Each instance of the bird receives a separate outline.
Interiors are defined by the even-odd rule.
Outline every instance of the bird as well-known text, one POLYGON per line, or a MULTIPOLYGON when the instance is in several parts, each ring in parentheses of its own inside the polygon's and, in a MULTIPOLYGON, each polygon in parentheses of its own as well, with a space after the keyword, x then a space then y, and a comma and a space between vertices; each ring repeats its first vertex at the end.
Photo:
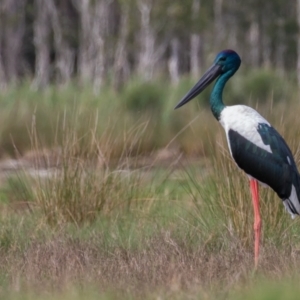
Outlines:
POLYGON ((228 80, 234 75, 241 65, 241 57, 233 50, 227 49, 218 53, 212 65, 204 74, 201 78, 188 92, 175 107, 175 110, 186 104, 198 95, 211 83, 216 80, 210 95, 210 106, 213 116, 217 119, 224 129, 230 154, 237 166, 247 174, 250 181, 250 188, 254 212, 254 265, 256 270, 259 261, 261 228, 261 224, 259 190, 258 185, 259 183, 274 190, 282 201, 285 208, 292 218, 300 214, 300 176, 294 159, 291 150, 283 138, 271 124, 254 109, 245 105, 238 105, 226 106, 223 102, 222 97, 224 88, 228 80))

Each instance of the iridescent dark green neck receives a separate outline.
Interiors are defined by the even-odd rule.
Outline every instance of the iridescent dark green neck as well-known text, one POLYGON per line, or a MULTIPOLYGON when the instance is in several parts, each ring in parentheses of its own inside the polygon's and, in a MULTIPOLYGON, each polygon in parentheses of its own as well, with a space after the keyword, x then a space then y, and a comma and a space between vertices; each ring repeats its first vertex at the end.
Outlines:
POLYGON ((227 72, 223 74, 217 79, 217 80, 212 91, 210 98, 210 104, 211 110, 215 118, 218 120, 220 119, 220 115, 225 106, 222 99, 223 90, 225 85, 228 80, 233 74, 235 72, 227 72))

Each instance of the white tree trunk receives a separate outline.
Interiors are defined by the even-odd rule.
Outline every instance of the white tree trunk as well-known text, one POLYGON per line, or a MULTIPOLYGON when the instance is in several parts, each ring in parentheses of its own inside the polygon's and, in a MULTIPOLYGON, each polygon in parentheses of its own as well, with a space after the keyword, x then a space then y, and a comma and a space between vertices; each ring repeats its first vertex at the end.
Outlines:
POLYGON ((45 0, 35 0, 35 6, 36 18, 34 22, 34 41, 36 57, 35 62, 35 75, 33 83, 34 87, 39 87, 44 88, 49 82, 50 66, 49 39, 50 29, 50 25, 49 14, 47 9, 45 9, 45 0))
MULTIPOLYGON (((271 43, 269 35, 263 30, 261 31, 265 33, 263 34, 261 34, 261 47, 260 47, 262 54, 262 63, 264 68, 270 68, 271 64, 271 43)), ((262 23, 263 28, 267 27, 263 19, 263 25, 262 23)))
POLYGON ((153 6, 152 0, 138 0, 138 7, 140 11, 141 15, 141 25, 139 35, 139 40, 140 48, 138 66, 138 74, 146 80, 151 79, 153 75, 153 71, 155 60, 155 52, 154 54, 155 48, 155 38, 153 30, 151 27, 150 18, 151 11, 153 6))
POLYGON ((45 10, 47 6, 49 13, 50 17, 53 31, 54 39, 54 45, 56 57, 55 58, 56 80, 59 83, 65 84, 70 82, 71 78, 74 68, 74 54, 63 35, 63 29, 58 10, 53 0, 45 0, 45 10))
POLYGON ((277 39, 276 56, 275 60, 276 64, 277 73, 281 75, 282 77, 284 74, 284 59, 286 47, 284 43, 284 32, 283 28, 284 24, 283 25, 283 20, 278 20, 279 24, 278 35, 277 39))
POLYGON ((94 65, 93 81, 94 93, 98 93, 102 84, 104 80, 105 74, 105 39, 106 33, 108 29, 108 0, 103 0, 101 1, 96 1, 94 9, 95 13, 93 19, 92 33, 92 37, 94 44, 94 55, 93 59, 94 65))
MULTIPOLYGON (((4 88, 5 87, 7 82, 6 79, 4 67, 3 60, 3 55, 2 38, 2 30, 0 30, 0 88, 4 88)), ((2 4, 0 4, 0 11, 3 11, 2 4)), ((0 21, 0 25, 2 25, 1 23, 1 19, 0 21)))
MULTIPOLYGON (((297 41, 297 73, 298 85, 300 88, 300 30, 298 30, 297 41)), ((300 28, 300 0, 297 0, 297 16, 298 28, 300 28)))
POLYGON ((249 39, 250 49, 249 53, 250 59, 250 63, 255 67, 259 67, 259 58, 260 60, 259 54, 260 56, 259 50, 259 46, 258 48, 259 42, 259 25, 257 21, 253 20, 252 20, 249 31, 249 36, 248 34, 249 39))
POLYGON ((90 13, 89 4, 90 6, 89 0, 78 0, 78 11, 80 15, 80 30, 79 47, 78 68, 80 80, 83 82, 91 82, 93 76, 92 67, 92 54, 93 48, 90 43, 91 27, 90 13))
POLYGON ((80 16, 80 34, 79 59, 78 63, 79 75, 81 82, 93 82, 94 92, 98 92, 104 79, 105 73, 105 39, 109 22, 108 17, 108 9, 110 1, 108 0, 100 0, 90 3, 90 0, 78 0, 77 4, 80 16))
POLYGON ((123 82, 127 80, 129 78, 130 74, 130 69, 127 54, 128 56, 127 46, 127 40, 129 32, 129 28, 128 24, 129 18, 129 11, 130 7, 128 5, 124 5, 121 14, 121 23, 120 32, 116 48, 114 63, 114 76, 113 80, 115 88, 119 88, 123 82))
MULTIPOLYGON (((200 34, 192 33, 190 39, 190 66, 191 74, 194 78, 199 77, 199 76, 201 72, 201 46, 202 46, 201 42, 201 38, 200 34)), ((200 12, 200 0, 193 0, 192 9, 192 18, 195 23, 200 12)))
POLYGON ((201 72, 201 64, 202 66, 201 59, 201 36, 197 34, 192 34, 191 36, 190 45, 191 49, 190 58, 190 63, 191 75, 195 78, 199 77, 199 76, 201 72))
POLYGON ((224 34, 223 15, 223 0, 214 0, 214 14, 215 32, 215 46, 217 50, 218 51, 219 51, 221 46, 224 34))
POLYGON ((3 88, 1 89, 5 88, 6 84, 6 80, 4 68, 2 60, 2 56, 1 43, 0 44, 0 88, 3 88))
POLYGON ((171 82, 175 84, 179 82, 179 39, 176 37, 174 37, 171 41, 171 55, 168 61, 168 67, 171 80, 171 82))

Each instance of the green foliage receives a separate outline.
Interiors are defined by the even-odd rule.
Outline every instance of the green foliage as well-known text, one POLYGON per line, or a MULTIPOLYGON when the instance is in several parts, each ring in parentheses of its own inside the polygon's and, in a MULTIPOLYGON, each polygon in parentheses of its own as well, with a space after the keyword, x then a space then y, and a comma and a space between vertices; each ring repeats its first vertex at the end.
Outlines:
MULTIPOLYGON (((291 79, 278 75, 275 70, 260 69, 258 70, 252 70, 238 76, 234 76, 228 83, 224 91, 224 102, 229 105, 242 104, 252 104, 260 103, 262 104, 270 102, 288 102, 293 99, 294 99, 297 88, 295 81, 291 79)), ((207 99, 210 97, 207 94, 207 99)))
MULTIPOLYGON (((0 157, 18 157, 22 156, 31 149, 31 128, 35 126, 39 142, 46 148, 55 145, 60 146, 63 141, 63 127, 67 125, 80 140, 77 146, 77 154, 85 155, 95 138, 100 145, 102 152, 113 158, 149 153, 167 145, 174 147, 179 147, 185 152, 191 154, 201 154, 208 153, 210 144, 214 144, 215 140, 208 141, 207 137, 216 135, 218 126, 210 112, 209 105, 209 95, 212 87, 207 89, 197 98, 178 110, 174 111, 174 107, 178 102, 195 83, 197 79, 183 77, 178 84, 174 85, 167 81, 142 82, 137 79, 133 80, 118 93, 109 85, 102 89, 99 95, 94 94, 89 86, 81 87, 74 85, 70 85, 63 88, 49 87, 43 91, 33 91, 27 83, 16 89, 10 87, 0 95, 0 157), (92 127, 96 136, 88 134, 92 127)), ((285 78, 281 78, 271 72, 265 71, 253 71, 233 78, 226 87, 224 94, 224 101, 227 105, 241 103, 255 105, 261 103, 261 110, 271 102, 286 103, 298 103, 292 100, 297 99, 297 90, 293 82, 285 78)), ((272 114, 269 119, 274 123, 278 119, 272 119, 272 114)))
POLYGON ((125 106, 129 111, 136 112, 154 112, 159 113, 163 107, 165 96, 165 90, 162 84, 154 82, 146 81, 141 83, 137 80, 129 83, 124 89, 122 93, 123 98, 122 100, 125 106))
POLYGON ((251 287, 248 292, 244 291, 238 293, 232 298, 238 300, 249 300, 253 299, 260 300, 281 300, 285 299, 290 300, 296 300, 298 297, 300 291, 298 283, 298 278, 286 278, 279 282, 276 282, 263 278, 251 287))
POLYGON ((262 103, 267 101, 268 99, 272 98, 275 102, 287 100, 290 98, 292 88, 290 84, 283 78, 277 75, 274 71, 262 70, 255 70, 257 71, 252 71, 248 74, 244 80, 245 81, 243 90, 245 95, 249 95, 254 101, 258 101, 262 103))
POLYGON ((7 178, 6 182, 2 190, 4 194, 8 197, 7 201, 16 205, 30 205, 30 203, 33 199, 32 183, 28 180, 28 176, 19 171, 16 175, 13 175, 7 178))

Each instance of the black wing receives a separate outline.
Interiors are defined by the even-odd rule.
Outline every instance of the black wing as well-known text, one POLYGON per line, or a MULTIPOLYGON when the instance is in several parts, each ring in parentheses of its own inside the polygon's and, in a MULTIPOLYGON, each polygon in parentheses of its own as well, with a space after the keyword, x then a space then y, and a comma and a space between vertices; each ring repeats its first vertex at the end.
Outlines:
POLYGON ((234 130, 229 130, 228 134, 232 155, 238 166, 248 174, 271 187, 278 195, 282 199, 287 199, 291 195, 292 183, 295 187, 298 196, 300 193, 299 178, 299 174, 295 163, 291 151, 284 140, 274 128, 264 123, 260 123, 257 130, 260 135, 265 145, 269 145, 271 149, 272 153, 269 152, 257 146, 234 130))

